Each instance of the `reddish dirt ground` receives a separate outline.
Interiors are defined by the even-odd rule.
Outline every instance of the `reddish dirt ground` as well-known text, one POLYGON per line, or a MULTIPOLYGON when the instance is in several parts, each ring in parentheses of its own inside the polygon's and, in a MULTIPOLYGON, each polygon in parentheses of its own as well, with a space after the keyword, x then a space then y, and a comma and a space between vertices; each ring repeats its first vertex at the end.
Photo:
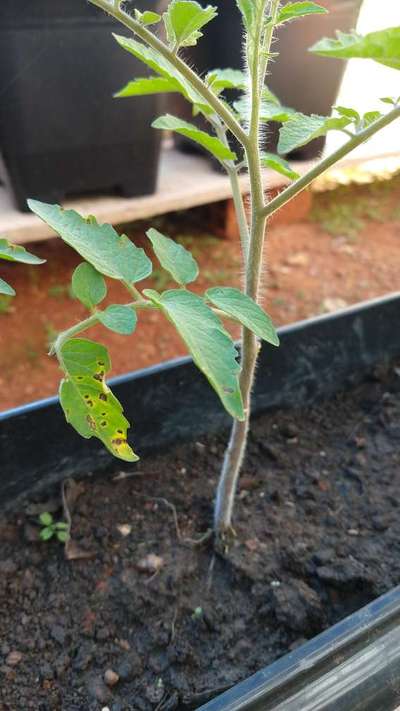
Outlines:
MULTIPOLYGON (((303 198, 296 213, 282 211, 271 225, 266 253, 263 290, 264 306, 278 326, 399 289, 400 241, 400 175, 391 180, 366 186, 342 187, 326 193, 314 193, 311 199, 303 198)), ((60 372, 55 359, 47 356, 48 345, 58 331, 67 328, 86 316, 85 308, 70 296, 69 285, 72 272, 81 259, 59 239, 32 245, 31 250, 48 261, 40 267, 11 264, 1 264, 1 276, 13 284, 18 296, 11 301, 3 297, 0 302, 0 411, 51 395, 57 391, 60 372)), ((222 205, 192 210, 155 219, 152 224, 165 233, 176 238, 192 251, 200 266, 201 276, 193 288, 200 292, 211 285, 239 285, 241 280, 240 249, 238 242, 221 237, 226 208, 222 205)), ((186 353, 184 344, 160 313, 141 313, 137 330, 129 339, 97 327, 87 332, 88 337, 100 340, 109 347, 113 362, 113 375, 141 368, 186 353)), ((174 286, 156 264, 153 277, 140 285, 160 290, 174 286)), ((109 292, 105 304, 130 301, 119 283, 109 280, 109 292)), ((133 225, 128 232, 137 245, 148 248, 145 230, 150 226, 148 222, 133 225)))

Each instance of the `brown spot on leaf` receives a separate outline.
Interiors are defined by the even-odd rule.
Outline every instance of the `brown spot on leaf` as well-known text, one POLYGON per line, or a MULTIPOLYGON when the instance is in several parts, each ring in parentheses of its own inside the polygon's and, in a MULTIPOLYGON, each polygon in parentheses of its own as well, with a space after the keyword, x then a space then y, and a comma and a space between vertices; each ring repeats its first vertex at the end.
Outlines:
POLYGON ((92 415, 87 415, 86 419, 90 428, 93 430, 95 430, 96 429, 96 425, 95 420, 90 416, 92 415))
POLYGON ((101 400, 106 402, 107 400, 107 395, 104 393, 100 393, 99 398, 101 400))

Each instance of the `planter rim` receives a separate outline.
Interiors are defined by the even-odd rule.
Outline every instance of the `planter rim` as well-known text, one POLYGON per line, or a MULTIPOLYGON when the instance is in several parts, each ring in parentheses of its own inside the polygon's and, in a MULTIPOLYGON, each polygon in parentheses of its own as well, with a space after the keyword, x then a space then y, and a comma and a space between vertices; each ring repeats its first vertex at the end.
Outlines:
MULTIPOLYGON (((253 414, 288 408, 302 408, 360 381, 378 364, 388 364, 400 356, 400 331, 392 326, 397 321, 400 304, 400 292, 355 305, 342 311, 298 322, 279 329, 281 348, 277 349, 265 344, 261 350, 253 399, 253 414)), ((84 440, 66 423, 57 397, 52 397, 0 413, 0 509, 13 506, 18 499, 57 483, 79 471, 81 477, 93 471, 117 471, 122 465, 96 439, 84 440)), ((203 436, 230 428, 231 420, 211 387, 188 356, 114 378, 108 381, 128 416, 133 413, 132 441, 139 456, 157 451, 162 452, 181 442, 195 441, 203 436)), ((124 469, 136 469, 140 464, 123 463, 124 469)))
MULTIPOLYGON (((356 303, 328 314, 321 314, 304 319, 279 327, 277 330, 281 340, 288 334, 294 334, 312 325, 325 324, 333 321, 342 316, 357 314, 363 309, 386 304, 391 302, 395 299, 400 299, 400 290, 383 296, 356 303)), ((161 373, 193 363, 191 356, 187 355, 174 358, 143 368, 112 377, 107 382, 112 387, 125 384, 129 382, 161 373)), ((6 419, 31 412, 49 406, 60 403, 58 395, 54 395, 17 406, 0 412, 0 422, 6 419)), ((236 346, 240 348, 240 341, 236 341, 236 346)))

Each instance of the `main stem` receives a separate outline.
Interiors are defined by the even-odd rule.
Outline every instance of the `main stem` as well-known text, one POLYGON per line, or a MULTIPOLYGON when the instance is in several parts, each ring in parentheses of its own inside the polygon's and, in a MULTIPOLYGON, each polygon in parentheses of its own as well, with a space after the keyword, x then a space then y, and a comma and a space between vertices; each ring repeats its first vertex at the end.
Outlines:
MULTIPOLYGON (((268 55, 271 47, 275 21, 281 0, 271 0, 271 22, 262 39, 262 25, 266 3, 262 3, 257 23, 249 69, 251 93, 251 114, 249 132, 249 144, 246 148, 251 190, 251 218, 250 241, 245 272, 245 292, 253 301, 258 301, 261 276, 263 248, 266 230, 266 221, 264 199, 264 189, 261 170, 260 149, 260 114, 261 94, 264 83, 268 55), (260 47, 265 56, 260 58, 260 47)), ((214 529, 217 536, 221 538, 232 529, 232 514, 238 479, 246 450, 251 411, 251 396, 259 347, 258 340, 250 330, 243 328, 242 333, 241 367, 240 384, 244 407, 245 417, 243 421, 234 420, 227 450, 225 455, 217 492, 214 515, 214 529)))

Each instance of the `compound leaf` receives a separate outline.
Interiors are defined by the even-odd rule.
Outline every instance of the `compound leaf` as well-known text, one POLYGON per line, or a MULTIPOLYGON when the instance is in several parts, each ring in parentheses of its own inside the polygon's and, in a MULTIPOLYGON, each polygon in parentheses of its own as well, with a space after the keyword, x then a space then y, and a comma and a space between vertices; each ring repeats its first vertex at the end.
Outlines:
POLYGON ((206 298, 215 306, 229 316, 233 317, 260 338, 275 346, 279 346, 279 339, 271 319, 265 311, 249 297, 243 293, 238 289, 230 287, 215 287, 207 290, 205 294, 206 298))
POLYGON ((65 372, 66 378, 61 381, 59 394, 61 404, 67 421, 85 438, 98 437, 113 455, 125 461, 136 461, 138 457, 132 450, 127 441, 127 430, 130 426, 123 414, 122 406, 105 383, 105 375, 112 368, 107 349, 98 343, 84 339, 70 339, 62 345, 59 356, 61 366, 65 372))
POLYGON ((63 240, 73 248, 100 273, 115 279, 133 283, 144 279, 150 275, 152 270, 152 265, 142 248, 138 248, 130 241, 126 235, 119 235, 111 225, 107 224, 99 225, 94 217, 83 218, 75 210, 65 210, 57 205, 50 205, 29 199, 28 204, 31 210, 58 233, 63 240))
POLYGON ((267 167, 284 176, 292 180, 295 180, 300 177, 298 173, 292 169, 289 162, 280 156, 270 153, 264 152, 261 156, 261 160, 263 167, 267 167))
POLYGON ((16 292, 15 291, 7 282, 0 278, 0 294, 6 295, 9 296, 15 296, 16 292))
POLYGON ((72 277, 72 289, 73 293, 78 300, 89 309, 91 309, 102 301, 105 297, 107 293, 107 288, 103 276, 89 263, 83 261, 74 271, 72 277))
POLYGON ((171 46, 176 49, 183 46, 194 46, 202 36, 201 28, 217 16, 217 8, 210 5, 204 8, 198 3, 193 0, 172 0, 163 16, 168 40, 171 46))
POLYGON ((41 259, 29 252, 21 245, 14 245, 4 238, 0 238, 0 258, 9 261, 18 262, 28 264, 43 264, 46 260, 41 259))
POLYGON ((175 281, 179 284, 183 286, 195 280, 200 272, 197 263, 189 251, 173 240, 165 236, 155 229, 151 227, 146 233, 150 240, 154 251, 162 267, 169 272, 175 281))
POLYGON ((129 335, 133 333, 136 327, 137 321, 137 316, 135 310, 125 305, 110 305, 103 311, 96 312, 99 320, 104 326, 110 330, 123 335, 129 335))
POLYGON ((277 24, 282 24, 288 21, 308 15, 319 14, 327 14, 327 9, 313 2, 307 1, 302 1, 300 2, 292 2, 282 7, 278 15, 277 24))
POLYGON ((344 116, 334 118, 315 115, 307 116, 298 112, 285 123, 284 123, 280 130, 280 136, 278 146, 278 152, 284 154, 288 153, 308 143, 314 139, 327 134, 329 130, 343 130, 352 120, 344 116))
POLYGON ((371 59, 386 66, 396 69, 400 69, 400 27, 393 27, 369 33, 363 36, 355 32, 348 34, 337 31, 337 39, 327 38, 322 39, 312 46, 309 51, 323 56, 346 59, 353 58, 364 58, 371 59))
POLYGON ((238 378, 240 367, 236 359, 238 354, 231 338, 217 317, 200 296, 185 290, 170 290, 160 294, 152 290, 144 290, 145 295, 158 305, 175 327, 187 346, 197 366, 204 374, 219 396, 224 406, 231 416, 240 420, 244 419, 243 405, 238 378))
POLYGON ((219 160, 235 160, 237 156, 218 138, 210 135, 206 132, 201 130, 194 125, 168 114, 155 120, 152 125, 155 128, 173 131, 189 138, 200 145, 211 153, 219 160))

